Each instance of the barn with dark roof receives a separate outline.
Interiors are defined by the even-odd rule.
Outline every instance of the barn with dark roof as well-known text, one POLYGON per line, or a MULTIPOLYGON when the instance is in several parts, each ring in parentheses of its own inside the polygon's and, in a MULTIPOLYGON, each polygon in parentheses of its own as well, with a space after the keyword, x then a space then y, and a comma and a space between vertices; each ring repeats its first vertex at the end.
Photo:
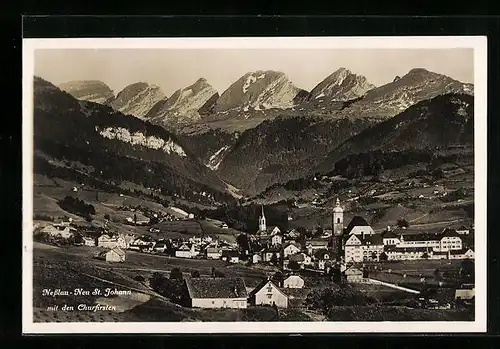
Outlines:
POLYGON ((245 283, 243 279, 239 277, 235 278, 188 278, 185 280, 191 304, 192 307, 205 308, 246 308, 247 306, 248 296, 245 283))

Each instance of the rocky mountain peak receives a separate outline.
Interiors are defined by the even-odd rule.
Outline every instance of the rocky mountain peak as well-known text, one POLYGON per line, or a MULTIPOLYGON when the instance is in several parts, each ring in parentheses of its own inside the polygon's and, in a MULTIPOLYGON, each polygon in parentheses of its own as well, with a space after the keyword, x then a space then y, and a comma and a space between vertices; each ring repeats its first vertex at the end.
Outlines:
POLYGON ((75 98, 81 100, 93 102, 103 104, 111 98, 114 98, 114 94, 110 87, 103 82, 98 80, 78 80, 74 81, 70 81, 63 83, 58 86, 61 90, 67 92, 75 98))
POLYGON ((322 81, 311 91, 312 99, 334 101, 346 101, 355 99, 361 97, 368 91, 376 87, 368 81, 364 76, 354 74, 348 69, 342 67, 338 69, 322 81))
POLYGON ((304 91, 293 84, 288 78, 285 73, 271 70, 260 70, 246 73, 235 82, 222 94, 217 102, 216 107, 217 111, 241 110, 245 112, 251 110, 262 110, 274 108, 285 109, 294 106, 296 102, 294 101, 298 94, 304 91))
POLYGON ((191 85, 176 91, 169 97, 158 102, 148 113, 146 117, 153 122, 165 125, 184 124, 202 119, 200 109, 204 112, 211 109, 218 97, 218 93, 208 82, 205 78, 200 78, 191 85))
POLYGON ((158 85, 151 85, 145 82, 138 82, 129 85, 119 92, 115 98, 106 103, 114 109, 123 113, 135 116, 143 119, 145 116, 155 104, 166 97, 158 85))

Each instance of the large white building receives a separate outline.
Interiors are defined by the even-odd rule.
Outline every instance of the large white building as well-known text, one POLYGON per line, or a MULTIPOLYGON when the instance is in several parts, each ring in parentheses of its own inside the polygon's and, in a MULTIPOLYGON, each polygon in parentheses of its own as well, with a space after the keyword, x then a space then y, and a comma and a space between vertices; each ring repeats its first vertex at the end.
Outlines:
POLYGON ((391 231, 390 227, 381 234, 376 234, 366 221, 365 219, 359 216, 355 216, 349 224, 344 233, 344 241, 343 246, 345 262, 364 262, 369 261, 392 260, 431 259, 455 259, 474 258, 474 251, 464 250, 461 236, 454 229, 446 229, 442 232, 433 234, 427 233, 398 233, 391 231))

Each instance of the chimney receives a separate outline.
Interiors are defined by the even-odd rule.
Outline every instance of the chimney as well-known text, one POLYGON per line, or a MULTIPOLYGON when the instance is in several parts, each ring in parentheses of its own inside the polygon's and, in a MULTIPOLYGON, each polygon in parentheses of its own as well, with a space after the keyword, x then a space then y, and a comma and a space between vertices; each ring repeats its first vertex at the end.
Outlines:
POLYGON ((391 229, 390 225, 387 226, 387 231, 390 231, 391 229))
POLYGON ((234 292, 237 297, 238 297, 237 287, 235 285, 234 290, 234 292))

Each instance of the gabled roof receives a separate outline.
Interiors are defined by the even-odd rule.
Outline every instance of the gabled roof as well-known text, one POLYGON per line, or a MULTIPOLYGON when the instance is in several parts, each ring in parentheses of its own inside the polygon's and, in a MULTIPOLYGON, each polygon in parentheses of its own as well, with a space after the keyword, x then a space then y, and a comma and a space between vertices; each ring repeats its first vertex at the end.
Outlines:
POLYGON ((294 274, 292 275, 287 276, 289 277, 284 278, 283 282, 284 281, 285 281, 292 278, 298 278, 304 281, 304 280, 300 275, 296 275, 294 274))
POLYGON ((381 234, 383 239, 389 239, 399 238, 399 234, 398 236, 393 230, 386 230, 381 234))
POLYGON ((109 251, 112 251, 116 253, 121 256, 124 256, 126 254, 125 251, 124 252, 121 248, 117 247, 115 247, 109 251))
POLYGON ((448 228, 446 228, 443 232, 441 236, 441 238, 448 237, 461 237, 460 234, 457 233, 456 230, 448 228))
POLYGON ((253 296, 269 283, 271 283, 274 287, 276 289, 283 295, 288 298, 288 297, 273 281, 269 280, 265 279, 267 280, 264 280, 255 288, 249 293, 249 297, 251 297, 253 296))
POLYGON ((289 242, 285 244, 283 248, 284 249, 290 246, 293 246, 300 250, 300 245, 296 243, 289 242))
POLYGON ((186 278, 185 280, 190 298, 247 298, 248 294, 247 294, 245 282, 242 278, 238 277, 236 278, 186 278))
POLYGON ((349 224, 346 229, 346 233, 350 233, 353 228, 357 226, 370 226, 367 221, 363 217, 359 216, 354 216, 350 223, 349 224))
POLYGON ((364 242, 361 239, 361 237, 357 236, 353 234, 354 235, 346 236, 344 239, 344 244, 348 246, 350 245, 347 245, 347 241, 352 238, 352 239, 356 239, 360 241, 362 243, 364 242))

